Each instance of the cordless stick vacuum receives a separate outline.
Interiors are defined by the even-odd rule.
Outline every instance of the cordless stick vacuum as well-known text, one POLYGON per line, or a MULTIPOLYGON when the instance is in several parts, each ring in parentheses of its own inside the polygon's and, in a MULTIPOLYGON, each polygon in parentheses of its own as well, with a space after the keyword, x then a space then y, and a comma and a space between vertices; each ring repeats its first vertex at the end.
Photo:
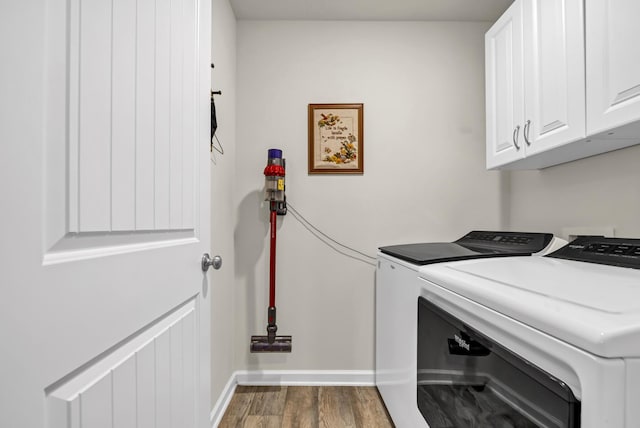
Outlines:
POLYGON ((287 211, 285 191, 285 162, 282 156, 282 151, 277 149, 269 149, 268 154, 268 163, 264 170, 266 194, 265 200, 269 201, 270 217, 270 265, 269 288, 269 298, 267 336, 252 336, 250 347, 251 353, 264 352, 292 352, 292 336, 277 336, 275 297, 276 259, 276 223, 277 215, 285 215, 287 211))

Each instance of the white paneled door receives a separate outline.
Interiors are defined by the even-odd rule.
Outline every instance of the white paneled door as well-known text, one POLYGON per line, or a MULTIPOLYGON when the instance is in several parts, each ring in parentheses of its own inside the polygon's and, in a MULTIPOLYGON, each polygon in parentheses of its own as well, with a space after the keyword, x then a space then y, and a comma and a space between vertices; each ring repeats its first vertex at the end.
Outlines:
POLYGON ((203 253, 209 251, 209 117, 211 4, 206 0, 25 0, 0 4, 1 67, 0 72, 1 269, 0 276, 0 427, 15 428, 145 428, 149 427, 202 428, 209 425, 210 341, 210 285, 199 264, 203 253))

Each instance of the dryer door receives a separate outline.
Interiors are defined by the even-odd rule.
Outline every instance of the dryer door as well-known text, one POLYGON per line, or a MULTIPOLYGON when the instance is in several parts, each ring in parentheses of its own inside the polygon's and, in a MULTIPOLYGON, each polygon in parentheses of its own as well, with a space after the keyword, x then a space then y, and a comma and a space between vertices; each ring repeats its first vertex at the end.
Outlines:
POLYGON ((518 427, 522 428, 549 427, 575 428, 580 426, 580 403, 567 385, 449 314, 421 296, 418 301, 417 392, 418 408, 431 428, 470 427, 518 427))

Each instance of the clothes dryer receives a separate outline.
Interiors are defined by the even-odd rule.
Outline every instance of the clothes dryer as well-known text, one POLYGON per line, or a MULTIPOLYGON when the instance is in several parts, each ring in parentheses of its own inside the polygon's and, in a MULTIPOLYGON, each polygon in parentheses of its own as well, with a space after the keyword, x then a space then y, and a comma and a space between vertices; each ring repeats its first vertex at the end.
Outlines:
POLYGON ((416 372, 414 397, 429 428, 456 426, 491 426, 487 418, 511 415, 500 426, 591 428, 630 428, 640 426, 640 408, 637 404, 640 397, 640 239, 581 237, 546 257, 526 257, 461 261, 420 267, 419 297, 415 303, 418 315, 416 372), (447 407, 446 399, 457 403, 455 412, 447 407))

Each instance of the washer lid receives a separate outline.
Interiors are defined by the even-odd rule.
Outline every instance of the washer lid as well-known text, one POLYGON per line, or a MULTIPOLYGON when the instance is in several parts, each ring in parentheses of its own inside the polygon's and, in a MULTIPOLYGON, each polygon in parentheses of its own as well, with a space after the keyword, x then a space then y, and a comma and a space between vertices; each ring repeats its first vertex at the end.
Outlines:
POLYGON ((625 357, 640 357, 640 270, 543 257, 512 258, 462 261, 421 267, 419 271, 420 277, 523 323, 591 353, 608 358, 625 357))
POLYGON ((510 256, 527 256, 541 251, 548 247, 553 238, 552 234, 543 233, 521 232, 487 231, 471 231, 454 242, 417 243, 379 247, 381 252, 417 265, 424 265, 442 262, 461 260, 510 256))

